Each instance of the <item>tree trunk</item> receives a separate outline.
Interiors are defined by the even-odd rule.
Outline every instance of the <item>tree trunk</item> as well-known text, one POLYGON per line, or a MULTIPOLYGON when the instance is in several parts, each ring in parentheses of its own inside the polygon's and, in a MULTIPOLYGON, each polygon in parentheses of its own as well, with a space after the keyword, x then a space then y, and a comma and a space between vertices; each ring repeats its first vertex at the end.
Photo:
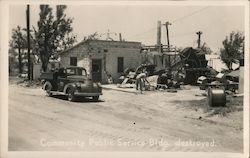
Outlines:
POLYGON ((47 65, 45 60, 44 59, 40 60, 42 61, 42 68, 43 72, 46 72, 47 68, 47 65))
POLYGON ((19 66, 18 64, 19 70, 20 75, 22 72, 22 65, 21 52, 21 48, 19 46, 18 51, 18 58, 19 66))
POLYGON ((47 71, 47 67, 49 62, 49 59, 44 55, 39 56, 41 57, 42 67, 43 72, 46 72, 47 71))
POLYGON ((44 63, 42 63, 42 66, 43 72, 46 72, 47 68, 47 65, 44 63))

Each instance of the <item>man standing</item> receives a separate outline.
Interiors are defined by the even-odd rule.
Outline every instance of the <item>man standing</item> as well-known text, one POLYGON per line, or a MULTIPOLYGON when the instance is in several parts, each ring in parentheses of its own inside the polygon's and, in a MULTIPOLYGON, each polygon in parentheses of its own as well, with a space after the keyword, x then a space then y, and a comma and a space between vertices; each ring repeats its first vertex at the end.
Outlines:
POLYGON ((147 75, 146 69, 143 69, 141 73, 139 73, 136 77, 136 89, 137 91, 139 86, 140 88, 141 94, 142 92, 144 87, 145 90, 145 83, 147 75))

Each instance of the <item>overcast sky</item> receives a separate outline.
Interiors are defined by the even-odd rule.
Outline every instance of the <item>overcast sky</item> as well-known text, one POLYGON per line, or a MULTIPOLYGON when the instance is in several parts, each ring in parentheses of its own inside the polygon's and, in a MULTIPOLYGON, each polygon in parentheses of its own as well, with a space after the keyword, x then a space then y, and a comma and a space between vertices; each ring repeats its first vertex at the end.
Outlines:
MULTIPOLYGON (((197 47, 197 40, 198 36, 196 34, 197 31, 202 31, 203 33, 201 37, 202 43, 204 42, 216 53, 222 46, 222 41, 231 31, 244 31, 244 8, 241 6, 101 6, 69 5, 66 10, 67 17, 74 17, 73 26, 73 33, 77 35, 78 42, 80 42, 84 37, 97 31, 99 34, 104 34, 102 38, 105 40, 108 29, 112 32, 121 33, 123 38, 128 41, 137 41, 147 45, 152 45, 156 44, 156 31, 157 21, 161 19, 162 23, 168 21, 173 24, 169 28, 170 40, 170 44, 175 46, 182 47, 190 46, 197 47)), ((10 34, 12 28, 14 28, 18 25, 25 27, 25 15, 26 5, 12 5, 10 8, 10 34)), ((39 5, 30 5, 31 25, 36 27, 38 19, 39 9, 39 5)), ((162 28, 162 43, 166 45, 166 30, 164 26, 162 28)), ((118 40, 118 36, 111 34, 111 36, 114 40, 118 40)))

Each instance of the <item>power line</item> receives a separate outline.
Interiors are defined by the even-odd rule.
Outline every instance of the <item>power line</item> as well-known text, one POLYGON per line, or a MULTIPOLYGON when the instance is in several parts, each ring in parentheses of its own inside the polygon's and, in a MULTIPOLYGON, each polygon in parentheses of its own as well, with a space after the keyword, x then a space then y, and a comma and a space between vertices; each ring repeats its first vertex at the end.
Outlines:
MULTIPOLYGON (((207 6, 207 7, 202 8, 191 13, 182 17, 176 19, 171 22, 174 23, 175 23, 185 18, 187 18, 196 14, 205 10, 209 8, 211 6, 207 6)), ((147 30, 148 31, 143 32, 133 35, 126 37, 129 38, 139 36, 150 32, 154 30, 155 32, 156 28, 157 27, 154 27, 147 30)), ((182 36, 190 35, 191 33, 187 33, 187 34, 182 35, 178 35, 171 37, 173 38, 177 37, 182 36)), ((193 31, 192 33, 193 34, 193 31)))
POLYGON ((172 21, 172 23, 176 23, 176 22, 188 17, 192 16, 207 9, 211 6, 207 6, 207 7, 202 8, 191 13, 182 17, 176 19, 172 21))
POLYGON ((173 36, 170 37, 173 38, 174 38, 186 36, 194 35, 195 32, 188 32, 190 33, 177 34, 173 36))

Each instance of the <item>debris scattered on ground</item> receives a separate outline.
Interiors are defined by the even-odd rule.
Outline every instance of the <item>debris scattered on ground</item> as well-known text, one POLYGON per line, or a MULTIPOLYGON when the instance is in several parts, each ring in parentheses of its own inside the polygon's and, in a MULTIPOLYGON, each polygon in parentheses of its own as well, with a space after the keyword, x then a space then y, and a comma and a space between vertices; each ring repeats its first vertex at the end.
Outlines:
POLYGON ((36 80, 34 80, 30 81, 30 80, 25 79, 23 80, 17 81, 16 84, 20 86, 26 87, 30 87, 35 88, 43 86, 42 85, 40 81, 36 80))
POLYGON ((135 84, 130 84, 126 83, 128 84, 117 84, 117 87, 120 88, 135 88, 135 84))
POLYGON ((234 94, 231 96, 236 97, 243 97, 245 95, 242 93, 240 94, 234 94))
POLYGON ((222 107, 212 107, 208 106, 207 102, 207 98, 202 99, 198 100, 186 101, 175 101, 173 102, 177 104, 180 102, 185 102, 185 106, 181 107, 184 108, 193 108, 194 111, 197 111, 197 109, 201 110, 205 115, 207 117, 211 117, 215 115, 222 116, 224 117, 231 113, 238 111, 243 111, 243 96, 239 96, 235 98, 236 97, 231 96, 227 96, 227 102, 226 106, 222 107))
MULTIPOLYGON (((80 136, 76 139, 83 140, 88 137, 115 140, 119 138, 127 138, 124 142, 128 140, 136 141, 137 140, 146 141, 150 138, 159 139, 164 138, 175 141, 180 138, 184 140, 189 140, 193 138, 195 134, 200 133, 194 138, 203 140, 205 135, 209 141, 212 136, 217 141, 217 148, 211 148, 215 151, 229 150, 237 152, 241 152, 242 139, 242 111, 229 114, 230 117, 213 116, 215 117, 206 117, 208 113, 203 113, 201 106, 206 106, 205 99, 193 95, 201 91, 196 87, 191 87, 191 90, 184 90, 178 91, 178 95, 164 91, 162 92, 146 92, 142 95, 135 95, 131 93, 122 93, 117 91, 124 91, 139 92, 134 89, 126 88, 128 89, 118 88, 113 84, 103 85, 113 89, 105 91, 105 95, 101 96, 103 101, 94 103, 88 101, 72 103, 65 101, 66 98, 56 97, 51 98, 45 97, 41 89, 30 88, 18 86, 15 84, 10 85, 10 106, 11 114, 16 117, 10 117, 10 122, 11 128, 17 130, 21 127, 27 126, 24 131, 10 133, 11 138, 16 138, 19 140, 24 140, 31 142, 28 146, 22 142, 12 141, 10 148, 17 151, 17 145, 19 150, 25 150, 25 148, 32 148, 32 150, 43 150, 44 148, 39 145, 39 136, 49 137, 51 135, 56 135, 58 140, 66 139, 71 141, 76 136, 80 136), (90 136, 88 132, 78 133, 87 130, 92 131, 90 136), (34 137, 29 137, 30 132, 34 133, 34 137), (70 133, 65 139, 65 132, 70 133), (36 125, 42 121, 41 127, 36 125), (80 129, 72 133, 72 129, 80 129), (67 130, 64 132, 59 132, 63 129, 67 130), (85 124, 85 126, 79 126, 79 124, 85 124), (174 103, 175 99, 180 102, 174 103), (74 117, 72 122, 72 112, 74 117), (73 128, 65 129, 69 126, 73 128), (48 131, 48 127, 52 129, 48 131), (238 148, 234 149, 235 145, 238 148), (137 133, 143 133, 142 135, 137 133), (230 137, 230 140, 226 139, 230 137)), ((121 148, 116 148, 111 145, 110 150, 120 150, 121 148)), ((192 147, 190 150, 198 151, 201 149, 192 147)), ((84 149, 93 149, 93 147, 84 146, 84 149)), ((212 151, 203 147, 201 151, 212 151)), ((159 147, 151 149, 154 151, 159 151, 159 147)), ((145 146, 144 151, 152 146, 145 146)), ((133 147, 133 150, 142 149, 133 147)), ((240 97, 232 99, 239 99, 240 105, 240 97)), ((69 150, 67 146, 64 150, 69 150)))
POLYGON ((207 93, 205 92, 203 92, 199 94, 195 94, 195 96, 203 96, 201 97, 206 96, 207 96, 207 93))

